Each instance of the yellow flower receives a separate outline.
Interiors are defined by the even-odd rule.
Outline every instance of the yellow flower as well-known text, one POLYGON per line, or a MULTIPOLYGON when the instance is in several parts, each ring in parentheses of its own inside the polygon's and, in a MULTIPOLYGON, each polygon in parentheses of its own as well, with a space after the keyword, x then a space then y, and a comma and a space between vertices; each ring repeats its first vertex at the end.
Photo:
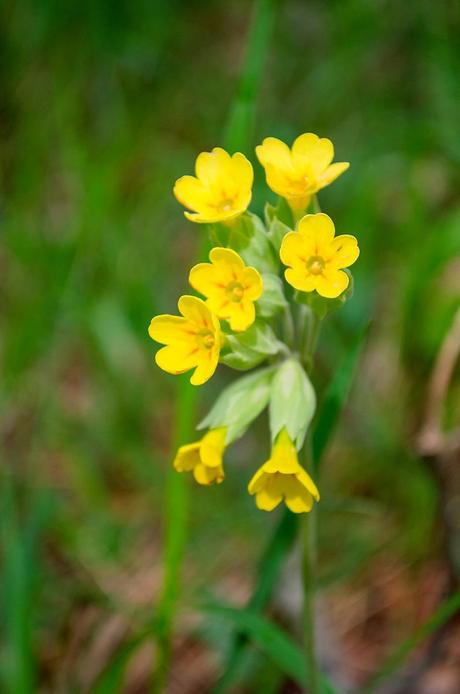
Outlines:
POLYGON ((331 164, 334 156, 334 148, 332 142, 326 138, 320 138, 312 133, 305 133, 296 138, 291 149, 283 142, 276 138, 270 137, 264 139, 262 145, 256 146, 256 154, 266 173, 267 184, 277 194, 287 199, 291 207, 299 209, 307 206, 312 195, 331 183, 349 167, 349 163, 345 162, 331 164))
POLYGON ((342 270, 353 264, 359 256, 359 250, 356 238, 351 235, 341 235, 334 238, 335 230, 333 222, 329 216, 323 213, 305 215, 300 221, 297 232, 288 232, 284 237, 280 249, 280 258, 285 265, 289 266, 285 273, 286 281, 297 290, 308 292, 316 290, 319 295, 328 298, 337 298, 349 285, 349 276, 342 270))
POLYGON ((193 385, 201 385, 213 375, 218 363, 221 345, 221 332, 218 318, 212 312, 205 302, 197 297, 185 295, 179 298, 178 307, 182 316, 160 315, 153 318, 149 327, 149 334, 152 339, 166 346, 158 351, 155 358, 158 366, 166 372, 174 374, 180 374, 195 368, 190 380, 193 385))
POLYGON ((228 319, 232 330, 237 331, 244 331, 255 321, 255 311, 254 302, 261 296, 263 289, 262 279, 258 271, 252 267, 247 267, 242 259, 235 251, 225 248, 213 248, 209 255, 211 263, 199 263, 190 270, 189 281, 192 287, 207 298, 207 303, 212 311, 221 319, 228 319))
POLYGON ((193 212, 183 212, 189 220, 200 223, 210 223, 231 220, 245 212, 251 200, 251 192, 253 180, 253 169, 251 164, 244 155, 238 152, 231 156, 222 148, 216 147, 210 152, 203 152, 197 157, 195 166, 196 176, 183 176, 176 181, 174 188, 174 194, 179 202, 193 212))
POLYGON ((271 458, 257 471, 249 483, 248 490, 251 495, 256 495, 256 504, 259 509, 271 512, 283 499, 290 510, 295 513, 310 512, 314 500, 319 501, 319 492, 313 481, 304 469, 299 464, 295 447, 284 427, 278 435, 272 450, 271 458))
POLYGON ((200 441, 185 445, 180 447, 177 453, 173 465, 178 472, 193 471, 194 478, 199 484, 208 485, 215 483, 221 483, 224 478, 224 472, 222 464, 223 453, 225 448, 225 442, 227 431, 227 427, 220 427, 209 431, 200 441))

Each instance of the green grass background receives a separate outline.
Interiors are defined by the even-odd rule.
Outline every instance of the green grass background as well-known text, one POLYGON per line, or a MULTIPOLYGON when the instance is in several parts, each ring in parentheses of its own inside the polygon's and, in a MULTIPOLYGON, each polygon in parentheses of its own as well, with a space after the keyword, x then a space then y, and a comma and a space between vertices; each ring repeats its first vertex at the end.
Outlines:
MULTIPOLYGON (((0 363, 2 562, 2 651, 0 673, 6 691, 77 691, 88 683, 84 655, 109 619, 124 619, 120 639, 144 622, 160 586, 165 478, 170 464, 176 381, 156 368, 146 326, 154 314, 175 311, 177 297, 187 289, 186 275, 200 248, 200 228, 187 222, 171 193, 175 178, 192 170, 196 153, 222 144, 223 126, 235 92, 249 20, 249 4, 240 0, 148 2, 24 0, 0 5, 1 303, 0 363), (89 620, 87 642, 68 648, 83 615, 89 620)), ((268 134, 290 141, 309 130, 334 140, 337 160, 350 160, 351 170, 320 195, 321 207, 335 219, 338 232, 357 234, 361 246, 353 300, 327 323, 320 342, 315 384, 322 389, 365 320, 373 322, 350 402, 324 467, 320 516, 321 580, 327 586, 359 581, 375 556, 391 556, 416 569, 438 557, 442 535, 436 481, 412 445, 425 405, 427 380, 440 345, 460 301, 460 237, 459 12, 457 3, 345 0, 326 2, 280 1, 258 103, 254 140, 246 153, 256 167, 254 210, 261 212, 268 193, 252 147, 268 134)), ((182 615, 205 593, 245 596, 258 555, 275 518, 258 512, 244 489, 253 471, 267 456, 266 425, 263 420, 228 456, 226 483, 215 489, 192 488, 182 615)), ((230 375, 224 367, 200 395, 199 413, 204 412, 230 375)), ((458 377, 450 390, 445 415, 446 427, 458 419, 458 377)), ((204 636, 218 653, 226 646, 209 627, 204 636)), ((407 625, 399 624, 394 639, 407 635, 407 625)))

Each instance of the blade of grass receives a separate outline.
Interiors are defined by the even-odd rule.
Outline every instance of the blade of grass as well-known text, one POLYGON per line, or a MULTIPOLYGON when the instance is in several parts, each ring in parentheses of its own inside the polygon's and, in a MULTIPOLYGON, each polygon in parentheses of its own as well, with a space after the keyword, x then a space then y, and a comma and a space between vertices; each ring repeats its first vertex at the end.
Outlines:
MULTIPOLYGON (((254 644, 277 665, 280 670, 303 686, 308 685, 309 677, 303 652, 280 627, 274 624, 264 617, 250 609, 240 609, 218 603, 204 605, 203 610, 232 621, 238 631, 246 636, 247 640, 254 644)), ((338 692, 324 676, 320 674, 320 688, 321 694, 338 694, 338 692)))
MULTIPOLYGON (((186 478, 170 469, 167 483, 165 516, 167 524, 165 542, 163 590, 157 607, 156 624, 158 655, 153 687, 154 692, 164 691, 165 680, 171 657, 171 640, 174 617, 180 586, 180 573, 186 540, 188 490, 186 478)), ((230 151, 245 147, 251 136, 254 120, 256 98, 274 17, 274 0, 256 0, 251 27, 248 38, 246 53, 238 89, 230 113, 226 130, 225 145, 230 151)), ((197 391, 184 380, 179 385, 176 415, 176 433, 174 440, 176 447, 189 440, 192 435, 197 399, 197 391)), ((204 256, 208 244, 203 238, 201 248, 200 257, 204 256)))
POLYGON ((232 152, 238 149, 247 149, 254 129, 256 96, 260 85, 260 81, 276 13, 276 0, 256 0, 253 12, 253 17, 247 41, 247 46, 244 64, 233 105, 227 124, 225 132, 225 147, 232 152))
MULTIPOLYGON (((312 436, 312 458, 315 471, 317 472, 340 415, 343 405, 347 398, 360 355, 367 335, 367 324, 357 335, 351 348, 343 360, 326 390, 312 436)), ((299 526, 298 517, 284 509, 282 517, 276 526, 268 542, 257 570, 255 587, 247 605, 249 609, 262 611, 270 598, 284 560, 296 537, 299 526)), ((214 688, 214 694, 222 694, 231 686, 238 674, 248 637, 247 632, 237 632, 232 642, 222 676, 214 688)))
POLYGON ((51 509, 49 493, 39 493, 36 497, 29 500, 30 511, 22 528, 18 517, 17 498, 12 480, 5 478, 2 499, 2 516, 5 520, 2 531, 3 554, 2 559, 2 634, 4 642, 2 653, 1 681, 5 691, 24 693, 35 691, 36 669, 33 648, 33 623, 35 599, 39 578, 39 555, 40 538, 49 520, 51 509))
POLYGON ((377 686, 386 680, 396 671, 402 666, 407 657, 414 649, 435 632, 460 610, 460 590, 458 590, 445 601, 441 604, 430 618, 418 629, 410 636, 400 644, 398 648, 386 659, 383 665, 378 672, 374 675, 369 683, 361 690, 361 694, 371 694, 376 690, 377 686))

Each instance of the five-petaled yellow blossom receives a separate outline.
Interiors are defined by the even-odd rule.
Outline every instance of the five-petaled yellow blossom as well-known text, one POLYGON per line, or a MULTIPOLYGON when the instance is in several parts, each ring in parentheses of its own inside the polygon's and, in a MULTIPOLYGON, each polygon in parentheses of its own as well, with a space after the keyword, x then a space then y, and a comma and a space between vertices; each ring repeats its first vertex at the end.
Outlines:
POLYGON ((248 486, 248 490, 251 495, 256 495, 256 504, 259 509, 271 512, 283 499, 290 510, 295 513, 307 512, 311 510, 314 500, 319 501, 319 492, 313 481, 298 461, 296 449, 287 431, 284 427, 276 438, 270 459, 255 473, 248 486))
POLYGON ((328 298, 337 298, 349 285, 349 276, 342 270, 353 264, 359 256, 359 249, 356 238, 351 235, 342 235, 335 237, 335 229, 332 219, 324 213, 306 215, 300 220, 297 231, 288 233, 284 236, 280 250, 280 258, 285 265, 289 266, 285 273, 286 281, 296 289, 305 292, 317 291, 321 296, 328 298))
POLYGON ((254 302, 261 296, 263 289, 263 284, 261 276, 255 268, 246 266, 241 257, 232 249, 216 247, 211 250, 209 257, 212 263, 199 263, 190 270, 189 281, 192 287, 207 298, 207 303, 213 312, 220 318, 229 320, 231 329, 235 331, 244 331, 255 321, 255 311, 254 302))
POLYGON ((200 441, 185 445, 180 447, 177 453, 173 465, 178 472, 193 471, 194 478, 199 484, 208 485, 215 483, 221 483, 224 478, 224 472, 222 464, 222 460, 225 447, 225 442, 227 431, 227 427, 221 427, 210 430, 200 441))
POLYGON ((283 141, 273 137, 268 137, 264 139, 262 144, 256 147, 256 154, 266 173, 267 184, 277 194, 287 199, 293 209, 306 209, 312 195, 331 183, 349 167, 349 162, 343 162, 331 164, 334 156, 334 148, 332 142, 326 138, 320 138, 312 133, 305 133, 296 138, 291 150, 283 141))
POLYGON ((190 380, 193 385, 200 385, 207 381, 213 374, 218 364, 222 340, 219 320, 202 299, 192 296, 186 295, 181 297, 178 302, 178 307, 182 316, 160 315, 153 318, 149 327, 149 334, 151 338, 160 343, 166 345, 157 352, 155 359, 159 367, 170 374, 180 374, 195 368, 190 380))
POLYGON ((216 147, 210 152, 203 152, 198 155, 195 166, 196 176, 187 175, 178 179, 174 187, 174 194, 180 203, 193 212, 183 212, 189 220, 200 223, 211 223, 231 220, 245 212, 251 200, 253 179, 253 169, 251 164, 244 155, 238 152, 231 156, 222 148, 216 147))

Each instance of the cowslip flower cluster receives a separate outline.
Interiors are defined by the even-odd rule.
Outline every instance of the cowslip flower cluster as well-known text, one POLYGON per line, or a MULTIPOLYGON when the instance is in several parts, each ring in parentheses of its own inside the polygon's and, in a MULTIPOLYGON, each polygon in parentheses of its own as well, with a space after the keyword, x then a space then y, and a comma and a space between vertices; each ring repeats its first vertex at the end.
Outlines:
POLYGON ((312 316, 319 320, 343 303, 351 294, 352 280, 349 268, 359 257, 357 238, 348 234, 336 235, 334 223, 328 215, 318 211, 317 193, 348 169, 349 163, 333 163, 334 149, 331 141, 306 132, 298 137, 291 148, 276 138, 268 137, 256 149, 257 157, 264 168, 268 187, 279 196, 276 205, 266 203, 264 221, 248 210, 252 195, 253 169, 248 159, 239 152, 231 155, 219 146, 196 157, 195 176, 183 176, 176 181, 173 194, 186 209, 184 214, 190 221, 207 225, 213 246, 209 254, 209 262, 200 262, 190 269, 189 284, 201 296, 185 295, 178 300, 179 316, 166 314, 153 317, 149 329, 150 338, 163 345, 154 358, 159 367, 170 374, 182 374, 191 370, 191 384, 201 385, 211 378, 220 363, 237 370, 250 372, 238 378, 221 392, 211 410, 197 428, 206 430, 202 438, 179 448, 173 464, 177 472, 190 472, 200 485, 220 484, 225 476, 223 461, 226 448, 243 435, 263 410, 268 408, 272 455, 252 476, 247 487, 260 510, 271 511, 282 502, 294 513, 307 513, 319 498, 318 488, 298 458, 315 411, 316 398, 309 374, 311 366, 311 341, 308 331, 312 316))

